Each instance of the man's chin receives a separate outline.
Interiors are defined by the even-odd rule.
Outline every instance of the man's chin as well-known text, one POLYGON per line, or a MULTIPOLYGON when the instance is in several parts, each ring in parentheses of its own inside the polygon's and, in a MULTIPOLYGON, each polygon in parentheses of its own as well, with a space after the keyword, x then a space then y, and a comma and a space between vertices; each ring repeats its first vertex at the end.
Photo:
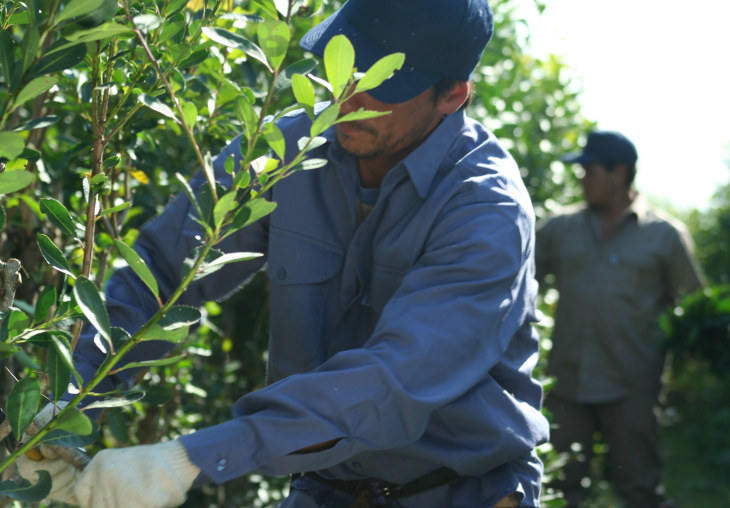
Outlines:
POLYGON ((358 158, 366 159, 369 158, 375 158, 379 156, 381 151, 367 143, 363 138, 369 136, 369 133, 359 130, 351 134, 338 129, 336 125, 336 135, 339 145, 348 153, 358 158))

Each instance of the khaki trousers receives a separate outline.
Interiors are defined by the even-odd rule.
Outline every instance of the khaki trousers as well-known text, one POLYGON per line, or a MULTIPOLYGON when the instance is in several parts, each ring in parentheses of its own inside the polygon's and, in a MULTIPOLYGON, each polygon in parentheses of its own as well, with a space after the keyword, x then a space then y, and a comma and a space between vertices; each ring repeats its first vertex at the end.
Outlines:
POLYGON ((660 506, 664 499, 657 492, 660 486, 662 470, 658 446, 656 418, 653 410, 657 402, 655 394, 634 393, 619 400, 608 403, 590 404, 571 402, 548 393, 545 404, 552 415, 551 441, 557 452, 569 452, 576 442, 580 449, 579 458, 572 458, 562 470, 564 477, 550 485, 563 490, 570 507, 577 507, 588 491, 581 482, 590 475, 590 461, 593 455, 593 446, 596 432, 600 432, 603 442, 609 446, 610 479, 616 491, 629 508, 636 507, 651 508, 660 506))

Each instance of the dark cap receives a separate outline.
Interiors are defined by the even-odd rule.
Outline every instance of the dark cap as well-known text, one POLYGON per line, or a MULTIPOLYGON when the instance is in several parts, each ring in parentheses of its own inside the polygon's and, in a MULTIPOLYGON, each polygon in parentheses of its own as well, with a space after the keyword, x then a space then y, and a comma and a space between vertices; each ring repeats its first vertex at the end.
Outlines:
POLYGON ((418 95, 443 78, 459 81, 469 80, 481 57, 483 51, 493 32, 493 14, 487 0, 349 0, 344 6, 309 31, 300 41, 300 45, 321 57, 329 40, 336 35, 344 34, 354 46, 357 70, 365 71, 380 58, 395 52, 404 52, 407 58, 402 68, 380 86, 368 92, 378 100, 388 103, 404 102, 418 95))
POLYGON ((633 143, 625 136, 619 132, 611 131, 593 131, 588 136, 586 145, 581 154, 574 154, 567 156, 562 159, 564 162, 586 164, 598 162, 602 163, 611 162, 624 163, 630 165, 634 165, 638 159, 637 151, 633 143))

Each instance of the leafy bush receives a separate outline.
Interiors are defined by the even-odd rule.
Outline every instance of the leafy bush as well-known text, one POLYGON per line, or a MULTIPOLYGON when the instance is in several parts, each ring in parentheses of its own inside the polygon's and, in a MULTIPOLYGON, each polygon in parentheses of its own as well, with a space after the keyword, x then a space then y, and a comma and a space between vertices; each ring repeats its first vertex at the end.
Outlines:
MULTIPOLYGON (((197 206, 206 235, 200 251, 192 258, 190 276, 247 257, 216 255, 214 246, 221 237, 274 209, 260 197, 261 191, 298 168, 299 159, 278 166, 266 153, 282 154, 281 136, 263 117, 282 114, 294 103, 311 112, 315 98, 327 97, 329 85, 340 104, 353 70, 347 66, 325 65, 326 82, 312 81, 306 76, 318 66, 296 44, 303 33, 342 3, 317 0, 122 0, 10 0, 0 4, 0 259, 5 260, 0 353, 6 364, 3 399, 8 419, 3 429, 19 439, 46 398, 56 401, 78 374, 69 359, 83 323, 94 323, 111 352, 109 360, 76 402, 138 342, 155 336, 181 342, 172 358, 144 365, 150 369, 132 392, 111 394, 97 405, 104 410, 97 425, 72 405, 0 464, 1 471, 40 441, 86 447, 92 452, 104 447, 153 442, 228 419, 231 402, 243 393, 262 387, 268 325, 266 280, 260 277, 228 302, 206 306, 203 312, 174 306, 179 291, 162 301, 154 319, 132 336, 109 326, 100 290, 113 267, 129 264, 156 295, 156 282, 131 248, 141 225, 161 210, 171 196, 185 191, 197 206), (227 189, 213 184, 210 157, 242 131, 244 161, 240 168, 229 167, 233 182, 227 189), (186 183, 199 167, 207 177, 206 191, 195 193, 186 183), (257 173, 247 170, 257 161, 257 173)), ((515 155, 540 213, 575 197, 575 178, 553 163, 557 153, 570 150, 589 123, 580 118, 576 91, 569 88, 560 59, 538 60, 527 55, 517 33, 516 0, 495 3, 496 33, 474 78, 475 98, 470 112, 496 131, 515 155)), ((285 488, 284 480, 252 476, 221 486, 208 486, 191 494, 190 505, 262 506, 276 502, 285 488)), ((49 486, 46 480, 35 486, 12 479, 0 485, 0 492, 29 502, 43 497, 49 486)), ((328 114, 302 145, 304 153, 337 115, 328 114)))

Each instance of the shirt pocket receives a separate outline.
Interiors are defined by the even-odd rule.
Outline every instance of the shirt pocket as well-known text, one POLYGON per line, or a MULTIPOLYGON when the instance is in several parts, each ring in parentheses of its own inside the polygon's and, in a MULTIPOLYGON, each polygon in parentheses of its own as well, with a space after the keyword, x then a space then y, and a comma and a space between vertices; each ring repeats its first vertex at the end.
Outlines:
POLYGON ((290 375, 309 371, 326 359, 328 344, 337 310, 337 286, 344 259, 344 252, 333 245, 295 232, 271 228, 270 233, 267 272, 270 281, 271 317, 270 321, 271 337, 269 352, 269 380, 272 382, 290 375))
POLYGON ((297 233, 273 228, 270 232, 267 272, 272 283, 282 285, 317 284, 328 280, 335 276, 342 268, 344 257, 344 253, 341 248, 323 241, 297 233))
POLYGON ((609 254, 607 277, 607 281, 612 289, 615 296, 639 303, 645 298, 649 298, 661 285, 661 274, 658 263, 649 256, 635 249, 639 252, 609 254))

